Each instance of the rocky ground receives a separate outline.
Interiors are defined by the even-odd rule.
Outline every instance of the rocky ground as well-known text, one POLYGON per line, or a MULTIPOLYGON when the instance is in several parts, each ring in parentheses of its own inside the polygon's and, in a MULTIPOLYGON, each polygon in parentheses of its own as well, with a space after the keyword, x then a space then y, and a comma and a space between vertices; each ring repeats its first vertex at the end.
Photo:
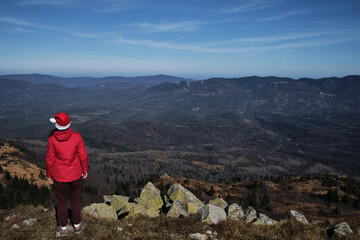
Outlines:
MULTIPOLYGON (((75 235, 70 223, 68 229, 68 235, 66 239, 193 239, 201 240, 206 239, 289 239, 359 239, 360 233, 358 226, 349 226, 346 222, 322 221, 310 221, 302 214, 292 209, 282 220, 278 221, 258 212, 250 206, 244 211, 236 202, 230 205, 221 198, 214 198, 207 202, 202 202, 188 190, 179 184, 172 184, 166 194, 162 197, 160 190, 150 182, 142 189, 139 197, 129 202, 129 198, 125 196, 113 195, 104 196, 104 202, 92 204, 83 208, 83 216, 87 223, 86 227, 79 235, 75 235)), ((0 210, 0 230, 0 239, 53 239, 59 237, 56 233, 57 228, 56 224, 55 209, 51 208, 28 206, 23 205, 11 210, 0 210)))

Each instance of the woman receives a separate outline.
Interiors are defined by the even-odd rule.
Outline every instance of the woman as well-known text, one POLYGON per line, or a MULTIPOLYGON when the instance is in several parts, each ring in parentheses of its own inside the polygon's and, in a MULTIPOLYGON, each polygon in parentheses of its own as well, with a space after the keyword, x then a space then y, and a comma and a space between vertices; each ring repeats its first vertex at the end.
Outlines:
POLYGON ((62 112, 55 115, 50 121, 55 124, 56 128, 49 137, 46 159, 46 170, 49 184, 54 184, 54 189, 57 200, 57 216, 59 227, 60 236, 67 236, 68 214, 67 199, 68 195, 68 191, 70 191, 70 195, 72 216, 72 222, 74 225, 74 233, 79 234, 85 226, 85 222, 81 218, 81 178, 85 179, 88 174, 88 158, 82 137, 79 133, 73 131, 70 127, 70 117, 65 113, 62 112))

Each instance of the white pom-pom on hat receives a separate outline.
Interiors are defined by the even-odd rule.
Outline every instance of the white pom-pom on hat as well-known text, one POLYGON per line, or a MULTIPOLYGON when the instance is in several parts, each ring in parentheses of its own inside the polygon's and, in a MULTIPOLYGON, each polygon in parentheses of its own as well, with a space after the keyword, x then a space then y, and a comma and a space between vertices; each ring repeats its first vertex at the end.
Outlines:
POLYGON ((50 122, 55 123, 56 123, 56 122, 55 118, 50 118, 50 122))

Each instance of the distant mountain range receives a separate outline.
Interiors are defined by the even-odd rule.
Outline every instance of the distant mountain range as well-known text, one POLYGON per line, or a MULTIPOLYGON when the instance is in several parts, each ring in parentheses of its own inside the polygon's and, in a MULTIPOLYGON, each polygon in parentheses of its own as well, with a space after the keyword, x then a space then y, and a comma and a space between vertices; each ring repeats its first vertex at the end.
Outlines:
MULTIPOLYGON (((131 78, 113 77, 97 79, 93 78, 61 78, 44 75, 9 75, 0 77, 1 94, 0 99, 0 137, 6 139, 28 139, 46 141, 48 133, 52 127, 48 119, 58 112, 64 111, 70 114, 74 129, 81 132, 88 146, 102 152, 104 158, 113 160, 144 173, 165 172, 175 176, 186 176, 211 180, 228 179, 228 177, 273 174, 295 175, 331 172, 360 176, 360 150, 360 76, 347 76, 342 78, 302 79, 281 78, 275 77, 215 78, 197 81, 163 75, 131 78), (114 153, 132 152, 125 160, 114 153), (222 166, 209 169, 200 166, 222 166), (159 161, 156 169, 154 169, 154 161, 159 161)), ((27 147, 45 149, 34 145, 27 147)))
POLYGON ((77 87, 89 88, 94 90, 106 88, 119 89, 124 89, 139 86, 151 86, 166 82, 192 81, 191 79, 187 79, 179 77, 175 77, 166 75, 142 76, 134 77, 129 77, 113 76, 100 78, 88 77, 74 77, 66 78, 49 75, 37 74, 17 74, 15 75, 6 75, 0 76, 0 79, 10 79, 23 81, 37 84, 46 83, 50 83, 72 88, 77 87))

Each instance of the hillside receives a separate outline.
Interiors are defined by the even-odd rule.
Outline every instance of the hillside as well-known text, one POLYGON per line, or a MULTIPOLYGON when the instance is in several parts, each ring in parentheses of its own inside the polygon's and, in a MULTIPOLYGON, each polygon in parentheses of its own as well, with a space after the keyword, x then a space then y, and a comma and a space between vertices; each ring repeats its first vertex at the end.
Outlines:
POLYGON ((217 78, 191 82, 183 81, 173 83, 169 82, 149 87, 138 87, 124 90, 113 88, 94 91, 83 88, 69 88, 48 83, 35 84, 27 82, 2 79, 0 83, 3 87, 0 109, 0 136, 4 139, 11 139, 44 156, 47 137, 52 127, 47 120, 54 114, 61 111, 69 112, 74 130, 80 132, 92 154, 93 172, 105 172, 111 187, 115 187, 116 181, 137 181, 152 174, 168 173, 175 177, 187 177, 210 181, 226 181, 233 177, 249 178, 253 176, 319 174, 331 173, 344 174, 356 177, 360 176, 359 158, 360 120, 360 76, 348 76, 343 78, 299 79, 254 76, 245 78, 227 79, 217 78), (115 174, 120 171, 127 173, 119 176, 115 174), (208 169, 208 165, 221 167, 208 169))
MULTIPOLYGON (((88 222, 88 226, 83 235, 78 237, 70 235, 70 239, 80 239, 84 236, 94 240, 103 237, 111 239, 121 238, 126 239, 143 238, 150 239, 186 239, 189 234, 198 232, 204 234, 208 231, 216 232, 217 239, 228 239, 235 236, 235 239, 328 239, 326 230, 340 222, 346 221, 357 234, 359 234, 360 222, 358 217, 360 213, 360 186, 359 179, 353 179, 343 176, 336 176, 332 175, 293 177, 267 176, 261 179, 254 179, 250 180, 234 178, 222 183, 213 183, 187 178, 176 178, 165 175, 159 176, 152 176, 148 179, 143 179, 135 184, 131 182, 119 182, 115 190, 109 189, 106 183, 99 182, 99 177, 95 174, 90 173, 88 179, 85 180, 82 200, 84 206, 94 202, 103 202, 102 195, 118 194, 128 196, 132 199, 138 197, 143 186, 150 180, 159 188, 162 196, 166 194, 170 185, 175 183, 183 186, 195 194, 201 201, 206 202, 215 198, 223 198, 228 204, 237 203, 245 209, 251 205, 258 211, 276 220, 286 219, 289 211, 294 210, 303 213, 310 222, 318 223, 307 226, 304 226, 293 221, 281 223, 272 227, 257 226, 240 222, 227 221, 217 225, 209 225, 197 222, 191 217, 171 220, 161 215, 157 218, 139 217, 133 217, 121 218, 116 221, 100 221, 87 214, 83 215, 88 222)), ((31 176, 34 172, 43 170, 27 161, 32 157, 36 157, 36 154, 16 145, 4 142, 1 148, 2 153, 1 184, 0 190, 2 201, 9 190, 14 190, 15 194, 6 195, 5 199, 15 204, 0 211, 0 218, 5 220, 0 223, 0 238, 8 239, 10 235, 18 239, 26 237, 28 239, 50 239, 54 237, 56 227, 54 206, 55 202, 53 191, 47 193, 46 210, 42 207, 34 207, 30 205, 44 205, 36 201, 32 203, 39 194, 27 196, 31 203, 26 203, 25 195, 23 200, 19 202, 16 191, 18 184, 14 186, 14 179, 24 179, 30 177, 29 182, 38 182, 41 174, 37 177, 31 176), (25 227, 21 221, 33 218, 38 219, 35 226, 25 227), (16 169, 25 170, 30 176, 10 168, 14 162, 20 163, 16 169), (20 226, 18 230, 10 229, 13 224, 20 226), (11 172, 10 177, 6 176, 7 171, 11 172)), ((215 165, 207 165, 197 161, 197 164, 209 170, 220 167, 215 165)), ((346 239, 356 239, 357 235, 352 235, 346 239)), ((331 239, 339 239, 336 235, 331 239)), ((93 165, 89 164, 92 170, 93 165)))
POLYGON ((49 187, 46 179, 46 174, 45 170, 32 163, 28 160, 32 157, 27 154, 11 144, 12 143, 1 143, 0 148, 0 164, 1 168, 0 177, 0 183, 4 184, 3 180, 4 180, 6 171, 13 179, 16 175, 19 178, 27 180, 30 184, 34 184, 39 187, 44 186, 49 187))

